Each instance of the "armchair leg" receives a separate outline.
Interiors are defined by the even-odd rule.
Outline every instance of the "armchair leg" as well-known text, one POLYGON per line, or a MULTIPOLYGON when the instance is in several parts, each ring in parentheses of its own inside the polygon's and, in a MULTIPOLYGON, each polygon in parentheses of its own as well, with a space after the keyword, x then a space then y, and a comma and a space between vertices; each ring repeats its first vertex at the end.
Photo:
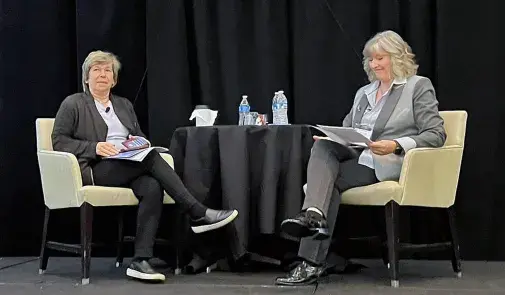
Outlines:
POLYGON ((389 269, 389 255, 388 241, 387 237, 388 237, 387 233, 387 229, 384 233, 384 225, 383 225, 381 234, 380 239, 381 244, 380 245, 381 257, 384 265, 388 267, 389 269))
POLYGON ((185 241, 184 233, 185 233, 183 225, 184 223, 184 219, 185 215, 183 214, 181 208, 177 207, 175 230, 176 234, 175 240, 176 240, 175 244, 176 258, 176 267, 174 273, 175 275, 179 275, 183 272, 181 267, 183 251, 182 252, 183 245, 184 239, 185 241))
POLYGON ((47 240, 48 226, 50 214, 50 210, 47 206, 45 209, 45 213, 43 227, 42 239, 41 250, 39 260, 39 274, 43 274, 45 271, 47 267, 49 255, 50 250, 46 248, 47 240))
POLYGON ((116 262, 115 266, 118 267, 122 266, 124 255, 123 257, 124 236, 124 215, 125 209, 120 207, 119 211, 118 220, 118 238, 116 262))
POLYGON ((381 257, 384 265, 388 267, 389 269, 389 264, 388 249, 387 247, 381 246, 381 257))
POLYGON ((392 287, 399 287, 398 273, 399 263, 399 253, 398 249, 399 243, 399 235, 398 231, 399 219, 399 206, 395 201, 391 201, 385 205, 386 229, 387 235, 388 253, 389 269, 391 284, 392 287))
POLYGON ((80 208, 81 222, 81 257, 82 279, 82 285, 86 285, 89 284, 89 279, 91 256, 92 227, 93 219, 93 207, 87 203, 83 203, 80 208))
POLYGON ((462 276, 461 258, 460 254, 459 239, 457 234, 456 223, 455 219, 456 219, 454 206, 449 207, 447 210, 449 222, 449 227, 451 236, 452 256, 452 266, 454 271, 458 277, 462 276))

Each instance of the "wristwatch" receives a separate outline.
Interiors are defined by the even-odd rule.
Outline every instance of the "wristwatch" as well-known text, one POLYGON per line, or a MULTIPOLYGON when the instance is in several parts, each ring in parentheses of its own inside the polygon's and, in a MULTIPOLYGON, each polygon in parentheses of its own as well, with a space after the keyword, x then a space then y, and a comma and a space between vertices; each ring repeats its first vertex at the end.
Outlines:
POLYGON ((394 153, 396 155, 401 155, 404 151, 401 145, 395 140, 393 141, 396 143, 396 147, 394 153))

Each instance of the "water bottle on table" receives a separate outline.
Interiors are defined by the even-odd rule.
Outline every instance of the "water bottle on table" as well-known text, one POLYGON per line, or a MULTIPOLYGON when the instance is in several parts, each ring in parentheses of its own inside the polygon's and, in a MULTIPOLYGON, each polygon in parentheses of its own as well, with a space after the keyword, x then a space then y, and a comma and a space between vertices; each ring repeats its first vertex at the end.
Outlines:
POLYGON ((237 125, 244 125, 246 116, 250 111, 250 106, 247 99, 247 95, 243 95, 242 98, 242 100, 239 106, 239 124, 237 125))
POLYGON ((289 125, 288 118, 288 101, 286 95, 285 97, 284 92, 285 91, 281 90, 279 92, 279 124, 282 125, 289 125))
POLYGON ((277 124, 279 120, 278 119, 278 107, 279 109, 278 102, 278 92, 275 92, 274 96, 272 100, 272 124, 275 125, 277 124))
POLYGON ((288 109, 288 102, 286 96, 284 95, 284 91, 280 90, 280 91, 276 92, 272 102, 273 124, 276 125, 289 125, 288 118, 287 107, 288 109))

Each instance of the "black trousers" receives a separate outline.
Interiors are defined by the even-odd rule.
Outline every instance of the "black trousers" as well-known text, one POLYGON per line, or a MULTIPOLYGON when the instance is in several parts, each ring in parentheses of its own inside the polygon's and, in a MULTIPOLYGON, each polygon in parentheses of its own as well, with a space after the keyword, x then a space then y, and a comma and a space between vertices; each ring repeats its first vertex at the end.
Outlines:
MULTIPOLYGON (((351 188, 368 185, 378 182, 374 170, 364 165, 358 164, 358 159, 359 153, 353 151, 335 142, 327 140, 317 140, 313 146, 307 169, 307 189, 303 209, 314 207, 322 211, 326 218, 330 234, 332 235, 335 225, 341 200, 341 193, 351 188)), ((331 242, 331 235, 330 238, 322 241, 316 241, 309 237, 301 240, 298 256, 313 263, 321 264, 325 262, 331 242)))
POLYGON ((201 205, 187 190, 178 176, 166 161, 153 149, 142 162, 112 159, 105 159, 98 162, 92 167, 94 184, 101 186, 128 187, 132 189, 135 195, 139 200, 135 245, 135 257, 140 258, 150 258, 153 254, 153 248, 158 228, 162 210, 164 190, 185 210, 189 210, 196 205, 201 205))

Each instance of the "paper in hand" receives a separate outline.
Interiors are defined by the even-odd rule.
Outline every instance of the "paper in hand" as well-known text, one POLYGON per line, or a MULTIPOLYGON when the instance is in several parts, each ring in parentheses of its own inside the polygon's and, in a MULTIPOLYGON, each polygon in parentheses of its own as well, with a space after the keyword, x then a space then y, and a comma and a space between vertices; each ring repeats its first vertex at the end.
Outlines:
POLYGON ((350 127, 339 127, 333 126, 317 125, 312 127, 322 132, 332 140, 346 145, 356 145, 366 147, 370 143, 371 143, 370 139, 361 133, 350 127))

